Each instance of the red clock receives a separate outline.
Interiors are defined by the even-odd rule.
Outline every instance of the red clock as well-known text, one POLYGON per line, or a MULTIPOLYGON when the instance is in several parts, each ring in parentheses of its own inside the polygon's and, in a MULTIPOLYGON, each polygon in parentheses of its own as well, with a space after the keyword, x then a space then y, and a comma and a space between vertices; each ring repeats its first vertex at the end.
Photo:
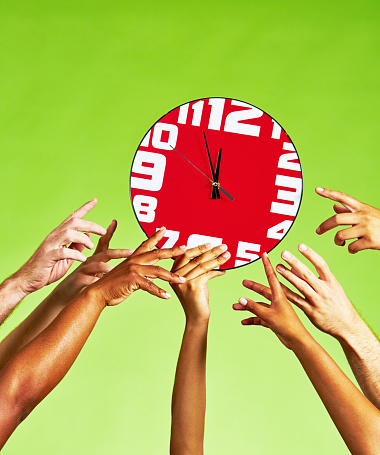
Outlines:
POLYGON ((162 226, 167 228, 166 235, 158 245, 161 249, 186 244, 189 248, 208 242, 215 244, 225 243, 232 257, 224 264, 224 269, 240 267, 256 260, 265 252, 272 250, 288 232, 294 221, 299 209, 302 193, 302 172, 298 154, 288 135, 274 119, 258 108, 247 103, 227 98, 205 98, 184 104, 170 111, 154 124, 142 140, 135 155, 131 170, 130 193, 135 214, 144 232, 149 236, 162 226))

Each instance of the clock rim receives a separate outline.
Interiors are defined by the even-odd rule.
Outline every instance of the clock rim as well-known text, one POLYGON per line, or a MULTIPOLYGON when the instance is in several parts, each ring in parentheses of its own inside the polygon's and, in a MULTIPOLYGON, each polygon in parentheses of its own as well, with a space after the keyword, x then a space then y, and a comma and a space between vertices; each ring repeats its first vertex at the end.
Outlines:
MULTIPOLYGON (((158 120, 154 122, 146 132, 139 144, 134 154, 129 174, 129 193, 131 206, 134 214, 139 226, 148 239, 149 237, 142 226, 137 216, 133 205, 131 189, 132 168, 138 151, 144 139, 150 130, 162 119, 171 112, 183 105, 192 103, 197 101, 206 100, 212 98, 226 99, 238 101, 254 107, 260 110, 272 119, 280 126, 287 136, 295 149, 301 169, 301 177, 302 181, 300 202, 290 228, 280 241, 265 253, 268 254, 276 248, 283 241, 290 231, 299 213, 303 197, 304 181, 303 170, 300 158, 297 149, 294 144, 294 143, 286 131, 278 121, 264 110, 252 104, 234 98, 220 97, 221 96, 213 97, 199 98, 183 103, 171 109, 165 114, 161 116, 158 120)), ((223 268, 217 269, 221 271, 235 270, 249 265, 255 263, 261 259, 263 252, 257 259, 235 267, 223 268)), ((157 245, 153 248, 161 249, 157 245)))

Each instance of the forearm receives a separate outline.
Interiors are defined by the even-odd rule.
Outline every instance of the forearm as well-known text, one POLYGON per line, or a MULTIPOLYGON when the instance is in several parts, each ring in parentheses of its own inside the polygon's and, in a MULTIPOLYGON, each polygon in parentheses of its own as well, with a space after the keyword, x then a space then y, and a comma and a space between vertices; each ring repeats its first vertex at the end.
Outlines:
POLYGON ((195 324, 187 323, 185 329, 177 366, 176 375, 173 391, 172 406, 172 425, 170 451, 171 455, 182 455, 186 454, 197 455, 203 454, 204 427, 206 400, 206 361, 207 339, 208 322, 203 322, 200 324, 195 324))
POLYGON ((53 321, 66 305, 67 301, 58 286, 53 292, 40 303, 29 316, 6 337, 0 342, 0 372, 12 357, 38 335, 53 321))
MULTIPOLYGON (((8 403, 17 415, 17 419, 8 423, 4 417, 1 420, 1 446, 4 444, 19 422, 29 414, 32 410, 63 378, 74 362, 91 332, 105 306, 103 302, 95 298, 91 294, 84 292, 69 303, 66 307, 46 329, 12 358, 0 373, 0 402, 8 403)), ((5 406, 0 406, 3 414, 5 406)))
POLYGON ((327 353, 310 335, 297 343, 292 348, 299 360, 330 415, 333 421, 352 454, 363 455, 369 455, 378 454, 378 445, 380 438, 380 412, 355 386, 327 353))
POLYGON ((351 368, 361 388, 368 399, 380 410, 380 343, 376 337, 362 319, 360 324, 356 326, 355 332, 339 339, 341 345, 345 353, 351 368))
POLYGON ((21 285, 20 280, 21 279, 14 275, 5 280, 0 286, 0 324, 2 324, 19 303, 25 298, 27 294, 23 290, 21 285))

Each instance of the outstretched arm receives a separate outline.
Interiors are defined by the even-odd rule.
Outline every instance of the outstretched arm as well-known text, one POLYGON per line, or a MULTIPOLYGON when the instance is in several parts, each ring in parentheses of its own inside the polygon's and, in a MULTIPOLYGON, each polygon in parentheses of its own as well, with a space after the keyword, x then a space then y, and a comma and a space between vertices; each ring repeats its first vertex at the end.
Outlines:
MULTIPOLYGON (((308 246, 300 243, 299 250, 312 264, 318 273, 318 277, 304 264, 288 251, 282 252, 282 258, 291 266, 290 270, 281 265, 277 265, 278 272, 298 289, 302 295, 295 293, 283 285, 283 289, 288 299, 302 309, 316 327, 334 337, 340 342, 356 378, 365 395, 380 410, 380 343, 376 337, 361 318, 346 295, 342 287, 330 270, 324 259, 308 246)), ((269 292, 265 288, 255 282, 247 282, 247 287, 260 293, 269 292)))
POLYGON ((171 284, 183 307, 186 318, 186 324, 177 365, 172 401, 172 423, 170 449, 171 455, 203 455, 204 428, 206 399, 206 360, 207 334, 210 311, 208 303, 208 291, 207 282, 214 277, 219 276, 225 273, 213 269, 227 261, 230 255, 225 244, 214 248, 210 245, 203 245, 187 251, 184 255, 177 258, 171 270, 186 278, 186 284, 171 284))
POLYGON ((165 291, 151 281, 155 278, 181 283, 184 279, 160 267, 153 266, 159 260, 183 253, 185 248, 178 248, 149 251, 164 234, 162 229, 141 245, 135 253, 102 278, 87 288, 67 305, 47 328, 9 360, 0 373, 0 449, 18 425, 63 378, 77 357, 105 306, 118 304, 130 296, 135 290, 142 289, 156 296, 166 299, 170 297, 165 291))
POLYGON ((104 236, 106 230, 95 223, 82 219, 96 205, 97 200, 93 199, 74 212, 49 234, 31 257, 17 272, 5 280, 0 286, 0 325, 19 303, 29 294, 41 288, 62 278, 75 260, 82 262, 86 261, 86 256, 81 253, 86 248, 91 249, 95 247, 86 233, 93 233, 104 236))
POLYGON ((95 253, 91 256, 75 270, 63 280, 41 304, 37 306, 33 312, 0 343, 0 371, 10 359, 15 354, 45 329, 57 316, 67 304, 87 286, 97 281, 104 274, 110 272, 114 267, 107 261, 114 259, 125 258, 132 254, 131 250, 116 249, 112 250, 108 248, 110 240, 118 224, 113 220, 107 230, 106 234, 100 237, 95 253))
POLYGON ((285 345, 293 351, 299 360, 330 415, 351 453, 357 455, 371 455, 378 454, 378 443, 380 439, 380 412, 355 386, 332 359, 307 331, 299 319, 286 297, 266 254, 264 252, 263 261, 270 288, 271 305, 241 298, 238 303, 232 306, 237 310, 247 310, 257 315, 242 321, 243 325, 260 325, 271 328, 285 345))
POLYGON ((344 246, 347 240, 358 239, 348 245, 348 251, 351 253, 356 253, 361 250, 370 249, 380 250, 380 210, 367 204, 363 203, 352 197, 344 193, 324 188, 316 188, 317 194, 342 204, 334 204, 333 208, 336 214, 323 222, 316 230, 317 234, 322 234, 339 226, 345 226, 346 228, 337 232, 334 239, 335 244, 339 246, 344 246))

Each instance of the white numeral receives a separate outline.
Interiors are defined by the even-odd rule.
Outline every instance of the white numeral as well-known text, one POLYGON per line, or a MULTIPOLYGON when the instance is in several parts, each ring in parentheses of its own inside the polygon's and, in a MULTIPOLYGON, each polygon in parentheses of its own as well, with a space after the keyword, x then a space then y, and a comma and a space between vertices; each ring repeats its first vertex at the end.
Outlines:
POLYGON ((149 223, 153 222, 155 218, 155 210, 157 207, 157 199, 153 197, 142 195, 136 195, 133 200, 133 204, 135 212, 139 221, 149 223))
POLYGON ((187 248, 193 248, 200 245, 207 243, 211 243, 214 247, 219 245, 222 244, 222 238, 218 238, 202 235, 197 234, 193 234, 189 236, 187 243, 187 248))
POLYGON ((286 234, 290 228, 292 224, 293 223, 289 220, 284 220, 278 224, 268 229, 267 236, 267 238, 276 239, 281 240, 286 234))
POLYGON ((133 164, 132 173, 143 174, 151 178, 131 177, 131 187, 134 188, 152 191, 159 191, 162 187, 166 163, 166 157, 161 154, 139 150, 136 154, 133 164), (147 164, 154 165, 152 166, 147 166, 147 164))
POLYGON ((220 130, 223 115, 225 100, 224 98, 210 98, 209 101, 209 105, 211 106, 211 110, 210 115, 208 128, 214 130, 220 130))
POLYGON ((235 267, 249 263, 258 258, 259 258, 259 255, 251 252, 260 252, 261 245, 260 244, 256 244, 245 242, 239 241, 237 250, 236 257, 242 259, 236 259, 235 263, 235 267))
POLYGON ((178 121, 179 124, 186 124, 189 107, 189 103, 187 103, 185 104, 180 106, 179 110, 178 121))
POLYGON ((282 127, 281 129, 281 126, 273 119, 272 118, 273 126, 271 138, 276 139, 280 139, 282 127))
POLYGON ((200 126, 203 109, 204 101, 199 101, 192 105, 193 112, 194 111, 193 115, 192 124, 194 126, 200 126))
POLYGON ((166 230, 164 235, 163 238, 167 237, 169 239, 160 247, 163 248, 172 248, 178 240, 180 233, 179 231, 166 230))
POLYGON ((272 202, 270 211, 274 213, 292 216, 296 216, 300 202, 302 187, 302 178, 290 177, 289 176, 277 175, 276 178, 275 185, 278 186, 295 189, 295 191, 278 190, 277 199, 291 202, 291 204, 284 203, 278 202, 272 202))
POLYGON ((299 162, 296 163, 291 161, 297 160, 298 162, 298 157, 297 153, 287 153, 280 156, 278 164, 278 168, 297 171, 301 171, 301 167, 299 162))
POLYGON ((153 147, 164 150, 172 150, 172 147, 176 147, 178 134, 178 128, 176 125, 164 123, 157 123, 154 128, 153 132, 152 143, 153 147), (167 133, 166 138, 162 139, 163 132, 167 133))
POLYGON ((151 131, 150 129, 143 139, 140 145, 141 146, 145 147, 149 147, 149 143, 151 132, 151 131))
POLYGON ((225 131, 240 134, 252 136, 259 136, 260 130, 260 126, 241 123, 240 122, 244 120, 248 120, 258 118, 263 115, 263 111, 255 107, 243 102, 232 100, 230 105, 234 105, 242 107, 246 107, 248 109, 232 112, 228 114, 225 123, 225 131))

